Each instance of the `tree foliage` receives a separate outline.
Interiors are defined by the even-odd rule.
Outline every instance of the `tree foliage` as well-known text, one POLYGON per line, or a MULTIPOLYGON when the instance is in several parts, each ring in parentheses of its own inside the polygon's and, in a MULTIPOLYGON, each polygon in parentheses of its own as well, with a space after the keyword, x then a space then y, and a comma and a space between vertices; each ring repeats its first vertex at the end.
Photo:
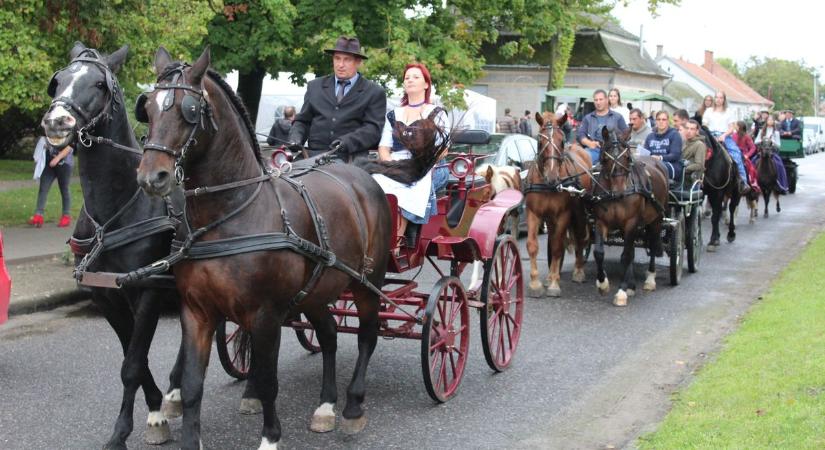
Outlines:
POLYGON ((106 53, 113 51, 125 44, 130 44, 129 57, 118 78, 127 95, 127 105, 139 90, 136 82, 147 83, 153 80, 151 61, 158 46, 163 44, 177 57, 188 60, 194 48, 199 46, 206 31, 206 23, 211 14, 206 2, 182 2, 175 0, 0 0, 0 77, 3 81, 0 85, 0 156, 21 136, 37 130, 40 118, 50 102, 45 89, 52 74, 68 63, 68 53, 75 40, 106 53))
POLYGON ((733 75, 740 79, 743 79, 742 71, 736 63, 730 58, 722 57, 718 57, 720 58, 715 58, 715 61, 733 75))
MULTIPOLYGON (((798 115, 813 115, 814 95, 814 69, 800 62, 771 58, 760 59, 752 56, 745 66, 743 77, 744 81, 763 96, 775 102, 775 110, 791 109, 798 115)), ((821 85, 818 91, 822 91, 821 85)))

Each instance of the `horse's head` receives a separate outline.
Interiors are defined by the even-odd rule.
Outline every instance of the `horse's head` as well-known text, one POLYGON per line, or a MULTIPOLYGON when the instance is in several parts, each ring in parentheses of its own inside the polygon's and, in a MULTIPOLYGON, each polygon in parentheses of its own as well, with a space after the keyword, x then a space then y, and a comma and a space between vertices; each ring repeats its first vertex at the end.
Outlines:
POLYGON ((626 176, 630 171, 633 162, 631 149, 627 142, 629 137, 630 128, 620 135, 613 130, 603 127, 601 133, 603 140, 601 151, 600 159, 602 167, 601 172, 603 177, 611 177, 626 176))
POLYGON ((557 120, 553 112, 545 112, 542 114, 536 112, 535 119, 539 125, 538 140, 538 154, 536 160, 536 165, 544 181, 550 183, 556 183, 560 181, 564 157, 564 135, 560 127, 568 120, 566 114, 557 120))
POLYGON ((147 193, 154 195, 167 195, 171 190, 174 183, 182 181, 184 165, 194 162, 203 154, 207 139, 202 134, 213 132, 214 122, 207 102, 208 96, 202 83, 210 62, 210 53, 208 47, 192 66, 174 61, 164 48, 160 47, 155 55, 154 68, 157 75, 157 82, 152 91, 141 94, 136 103, 135 114, 137 120, 148 124, 148 129, 144 152, 138 171, 138 182, 147 193))
POLYGON ((48 110, 42 118, 41 125, 50 144, 59 149, 72 144, 76 135, 82 140, 84 134, 100 122, 109 120, 116 105, 122 103, 122 96, 114 74, 120 70, 128 52, 128 46, 124 46, 110 55, 103 55, 96 50, 85 47, 82 43, 76 42, 69 54, 71 61, 68 66, 56 72, 50 81, 47 92, 53 99, 48 110))
POLYGON ((766 161, 772 157, 773 153, 778 150, 775 145, 772 139, 764 139, 757 145, 758 149, 760 158, 767 158, 766 161))

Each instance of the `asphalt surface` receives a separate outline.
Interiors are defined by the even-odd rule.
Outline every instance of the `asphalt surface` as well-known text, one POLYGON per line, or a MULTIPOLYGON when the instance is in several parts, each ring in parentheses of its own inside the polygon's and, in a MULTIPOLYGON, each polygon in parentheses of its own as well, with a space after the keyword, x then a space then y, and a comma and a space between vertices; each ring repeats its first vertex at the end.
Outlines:
MULTIPOLYGON (((640 433, 649 432, 668 410, 670 394, 689 381, 694 370, 719 347, 719 343, 787 263, 794 258, 825 221, 821 203, 825 189, 825 175, 815 173, 825 156, 819 155, 802 160, 798 194, 782 197, 783 212, 748 225, 744 208, 739 213, 738 238, 734 244, 723 243, 716 254, 703 253, 699 274, 685 274, 679 287, 668 285, 666 259, 659 260, 656 292, 636 294, 623 309, 610 304, 619 280, 619 248, 609 248, 607 256, 611 294, 599 297, 594 284, 595 263, 587 262, 587 282, 581 286, 570 282, 572 258, 568 257, 562 275, 562 299, 527 299, 524 330, 512 369, 496 375, 487 368, 480 345, 476 313, 472 312, 470 357, 458 396, 443 406, 432 403, 422 383, 419 342, 381 339, 369 367, 366 409, 370 424, 361 434, 351 437, 338 432, 314 435, 307 427, 320 392, 321 356, 307 354, 298 344, 291 329, 284 330, 280 358, 278 411, 283 431, 282 448, 605 448, 629 446, 640 433)), ((120 404, 120 347, 108 325, 87 302, 47 312, 14 317, 0 329, 0 449, 100 447, 108 438, 120 404)), ((261 416, 241 416, 236 410, 244 387, 224 373, 213 350, 206 384, 202 415, 204 448, 257 448, 260 442, 261 416)), ((150 365, 160 386, 164 389, 181 338, 177 318, 167 315, 160 323, 150 355, 150 365)), ((343 402, 356 354, 354 337, 343 334, 339 339, 338 366, 339 399, 343 402)), ((128 443, 131 448, 154 448, 141 442, 147 409, 139 391, 135 417, 137 426, 128 443)), ((161 447, 178 448, 181 419, 171 420, 174 441, 161 447)), ((418 276, 424 291, 436 281, 431 270, 418 276)), ((645 270, 643 251, 638 249, 636 272, 640 284, 645 270)), ((529 276, 525 238, 520 239, 525 277, 529 276)), ((709 237, 709 221, 703 221, 705 240, 709 237)), ((546 263, 540 262, 541 276, 546 276, 546 263)))

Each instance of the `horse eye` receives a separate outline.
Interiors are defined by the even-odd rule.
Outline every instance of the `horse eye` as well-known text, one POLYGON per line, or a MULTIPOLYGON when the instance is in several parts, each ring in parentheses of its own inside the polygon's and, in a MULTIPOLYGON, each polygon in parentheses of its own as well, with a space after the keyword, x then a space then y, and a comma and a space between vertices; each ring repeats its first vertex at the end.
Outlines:
POLYGON ((101 81, 100 81, 96 83, 96 87, 101 89, 105 88, 105 83, 101 81))

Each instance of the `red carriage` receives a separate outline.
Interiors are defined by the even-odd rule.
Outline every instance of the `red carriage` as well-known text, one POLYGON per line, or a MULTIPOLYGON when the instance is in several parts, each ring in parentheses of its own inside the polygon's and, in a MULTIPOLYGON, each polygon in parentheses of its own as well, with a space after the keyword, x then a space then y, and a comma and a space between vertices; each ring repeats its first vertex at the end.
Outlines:
MULTIPOLYGON (((485 144, 489 139, 487 132, 464 132, 458 143, 470 144, 469 153, 452 153, 448 156, 451 179, 445 192, 437 200, 437 212, 421 228, 417 239, 411 244, 393 242, 387 273, 396 275, 386 277, 380 315, 380 337, 420 339, 422 371, 427 392, 435 401, 444 402, 456 393, 462 378, 468 355, 471 323, 470 307, 478 311, 484 358, 494 371, 503 371, 510 366, 520 338, 524 306, 522 268, 516 239, 506 232, 510 213, 520 205, 523 197, 520 191, 509 189, 493 195, 492 187, 474 175, 473 169, 477 162, 487 156, 472 154, 472 145, 485 144), (418 282, 398 275, 422 268, 428 261, 440 277, 429 291, 421 290, 418 282), (467 267, 483 265, 483 277, 474 277, 466 287, 460 278, 467 267), (449 274, 436 264, 436 260, 449 261, 449 274)), ((242 379, 246 377, 247 368, 239 354, 242 350, 237 344, 236 325, 228 322, 217 329, 216 338, 219 359, 229 374, 242 379)), ((356 311, 349 293, 344 293, 329 309, 336 319, 338 332, 354 334, 358 332, 356 311)), ((299 343, 310 352, 320 352, 311 324, 301 317, 284 324, 295 329, 299 343)), ((395 224, 399 212, 395 196, 387 195, 395 224)))

